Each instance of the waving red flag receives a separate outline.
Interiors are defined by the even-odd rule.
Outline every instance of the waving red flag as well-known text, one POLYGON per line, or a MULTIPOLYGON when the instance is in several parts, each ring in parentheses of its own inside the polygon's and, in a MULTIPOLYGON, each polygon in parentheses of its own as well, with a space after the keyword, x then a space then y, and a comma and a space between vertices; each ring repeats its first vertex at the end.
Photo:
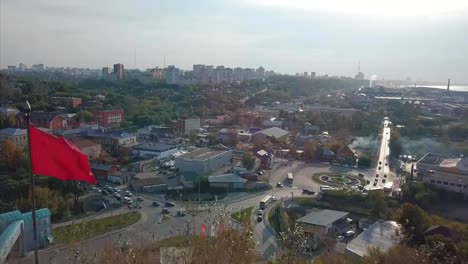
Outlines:
POLYGON ((56 136, 50 135, 38 129, 34 126, 30 124, 30 147, 32 163, 32 173, 35 174, 53 177, 63 181, 70 180, 84 181, 92 184, 96 184, 96 180, 90 169, 90 167, 87 156, 82 153, 78 148, 64 139, 56 136))

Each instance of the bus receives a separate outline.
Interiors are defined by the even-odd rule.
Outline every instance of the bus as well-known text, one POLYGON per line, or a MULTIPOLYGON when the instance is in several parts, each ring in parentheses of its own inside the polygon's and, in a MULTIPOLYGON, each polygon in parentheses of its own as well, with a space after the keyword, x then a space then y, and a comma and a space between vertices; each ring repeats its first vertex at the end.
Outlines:
POLYGON ((266 208, 273 200, 273 197, 270 195, 265 196, 260 202, 259 207, 262 210, 266 208))
POLYGON ((287 178, 289 183, 292 183, 294 178, 293 179, 293 174, 292 173, 288 173, 287 178))

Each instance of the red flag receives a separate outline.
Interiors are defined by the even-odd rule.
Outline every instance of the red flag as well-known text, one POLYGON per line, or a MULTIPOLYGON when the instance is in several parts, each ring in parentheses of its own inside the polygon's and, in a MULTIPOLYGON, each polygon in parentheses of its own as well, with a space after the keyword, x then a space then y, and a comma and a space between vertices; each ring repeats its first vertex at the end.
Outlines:
POLYGON ((204 239, 205 235, 205 224, 201 224, 201 238, 204 239))
POLYGON ((221 223, 220 226, 220 233, 221 235, 224 231, 224 223, 221 223))
POLYGON ((32 173, 35 174, 54 177, 60 180, 72 180, 85 181, 95 185, 96 181, 94 176, 91 172, 87 156, 80 152, 78 148, 64 139, 56 136, 50 135, 38 129, 34 126, 30 124, 30 133, 32 168, 32 173))

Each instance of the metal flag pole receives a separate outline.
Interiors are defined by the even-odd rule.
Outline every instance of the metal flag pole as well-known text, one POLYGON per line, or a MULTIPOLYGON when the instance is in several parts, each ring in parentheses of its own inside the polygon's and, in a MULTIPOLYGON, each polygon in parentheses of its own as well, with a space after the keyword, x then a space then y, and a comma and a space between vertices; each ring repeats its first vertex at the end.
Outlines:
POLYGON ((35 194, 34 187, 34 176, 32 172, 31 142, 30 129, 30 118, 32 109, 28 101, 26 99, 26 105, 27 107, 25 111, 25 119, 27 127, 27 131, 29 154, 29 166, 30 182, 31 186, 32 206, 32 215, 33 233, 34 253, 35 263, 37 264, 39 263, 38 259, 37 238, 36 214, 35 194))

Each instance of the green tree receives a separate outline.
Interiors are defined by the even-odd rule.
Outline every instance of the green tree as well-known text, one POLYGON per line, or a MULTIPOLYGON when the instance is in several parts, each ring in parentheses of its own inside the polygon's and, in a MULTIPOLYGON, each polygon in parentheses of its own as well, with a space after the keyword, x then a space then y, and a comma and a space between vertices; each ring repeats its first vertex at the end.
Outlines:
POLYGON ((359 159, 358 166, 366 167, 370 167, 372 162, 372 160, 370 156, 368 155, 362 155, 357 159, 359 159))
POLYGON ((90 122, 92 119, 92 113, 88 111, 83 110, 81 111, 80 111, 76 114, 75 119, 79 122, 90 122))
POLYGON ((306 159, 312 160, 316 160, 319 158, 320 152, 320 147, 318 143, 314 141, 306 141, 304 144, 304 155, 306 159))
POLYGON ((247 152, 243 154, 242 161, 242 165, 249 170, 253 169, 255 165, 255 158, 251 153, 247 152))
POLYGON ((373 217, 378 218, 387 218, 389 214, 388 203, 386 202, 384 193, 381 191, 370 191, 367 196, 367 200, 371 209, 371 213, 373 217))
POLYGON ((390 150, 390 154, 394 157, 399 157, 403 152, 403 147, 400 140, 400 136, 398 132, 394 131, 391 134, 389 145, 390 150))
POLYGON ((424 234, 425 230, 429 227, 429 218, 423 210, 417 206, 407 203, 406 203, 401 206, 397 220, 402 226, 406 241, 410 245, 416 245, 424 243, 424 234))

